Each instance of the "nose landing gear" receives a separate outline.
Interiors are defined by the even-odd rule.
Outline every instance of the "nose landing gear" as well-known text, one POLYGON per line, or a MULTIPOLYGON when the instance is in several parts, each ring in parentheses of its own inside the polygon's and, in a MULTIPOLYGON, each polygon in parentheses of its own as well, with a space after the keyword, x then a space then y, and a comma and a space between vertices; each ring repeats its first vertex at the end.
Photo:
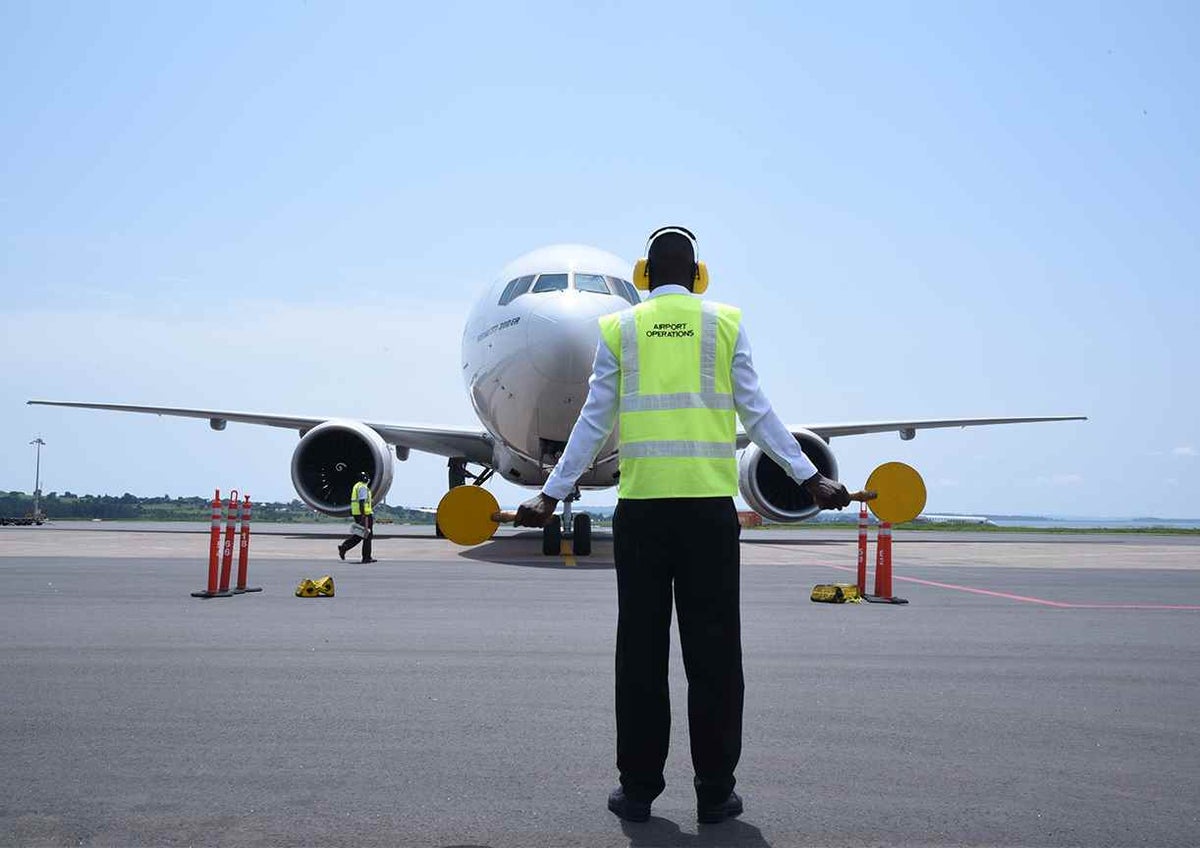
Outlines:
POLYGON ((572 503, 581 497, 578 489, 564 499, 561 517, 556 515, 543 529, 543 554, 549 556, 559 555, 562 551, 562 538, 570 539, 571 544, 571 553, 576 556, 587 556, 591 554, 592 547, 591 526, 591 516, 586 513, 573 515, 572 503))

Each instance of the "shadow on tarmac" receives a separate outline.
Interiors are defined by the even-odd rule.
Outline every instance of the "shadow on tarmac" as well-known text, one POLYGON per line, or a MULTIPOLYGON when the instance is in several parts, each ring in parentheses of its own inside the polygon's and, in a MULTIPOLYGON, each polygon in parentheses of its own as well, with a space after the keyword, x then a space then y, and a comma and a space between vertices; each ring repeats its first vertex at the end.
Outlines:
POLYGON ((630 839, 630 848, 657 848, 661 846, 686 846, 693 848, 704 846, 739 848, 772 848, 759 829, 738 819, 729 819, 716 825, 700 825, 697 834, 684 833, 676 822, 653 815, 648 822, 640 824, 621 821, 622 832, 630 839))
POLYGON ((571 557, 569 562, 565 556, 546 556, 541 553, 541 533, 537 532, 515 536, 499 537, 460 552, 459 557, 496 564, 532 568, 570 571, 589 570, 612 570, 614 566, 611 551, 611 543, 598 545, 599 550, 586 557, 571 557))
MULTIPOLYGON (((288 532, 276 534, 288 539, 303 540, 316 540, 323 539, 338 540, 346 538, 349 532, 345 527, 340 526, 328 531, 304 531, 288 532)), ((436 538, 431 530, 427 531, 411 531, 382 529, 375 532, 374 536, 375 540, 388 539, 432 539, 436 538)))
POLYGON ((744 533, 739 537, 742 544, 769 545, 795 547, 806 547, 839 546, 844 545, 848 542, 855 542, 856 538, 838 539, 785 538, 756 538, 751 534, 744 533))

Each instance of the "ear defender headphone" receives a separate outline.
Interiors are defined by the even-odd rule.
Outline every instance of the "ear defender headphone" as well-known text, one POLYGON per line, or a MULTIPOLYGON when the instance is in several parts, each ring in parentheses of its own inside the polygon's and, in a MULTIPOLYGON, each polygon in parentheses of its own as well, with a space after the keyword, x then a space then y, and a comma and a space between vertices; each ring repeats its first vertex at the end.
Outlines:
MULTIPOLYGON (((698 257, 698 249, 696 237, 690 230, 680 226, 665 226, 654 231, 648 239, 645 253, 649 255, 651 246, 657 238, 668 233, 676 233, 685 236, 691 243, 694 257, 698 257)), ((633 281, 636 288, 641 291, 650 291, 650 264, 648 258, 643 257, 637 260, 633 274, 633 281)), ((707 266, 696 258, 693 276, 693 293, 698 295, 704 293, 708 287, 709 277, 707 266)))

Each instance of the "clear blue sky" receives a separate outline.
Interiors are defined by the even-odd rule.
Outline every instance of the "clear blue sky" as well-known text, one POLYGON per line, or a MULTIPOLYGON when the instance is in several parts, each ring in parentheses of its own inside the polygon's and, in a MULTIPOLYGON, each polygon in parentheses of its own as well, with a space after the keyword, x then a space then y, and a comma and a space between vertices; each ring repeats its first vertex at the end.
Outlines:
MULTIPOLYGON (((1195 517, 1188 495, 1200 466, 1197 333, 1200 328, 1200 51, 1200 7, 1193 3, 640 4, 326 3, 0 3, 0 489, 33 490, 33 437, 42 434, 45 491, 195 495, 235 485, 260 499, 293 498, 287 467, 296 434, 236 425, 215 434, 202 422, 23 406, 33 397, 276 411, 448 424, 475 423, 458 371, 461 324, 472 299, 505 263, 531 248, 562 241, 587 242, 634 260, 654 226, 679 222, 696 230, 713 277, 711 296, 743 306, 764 386, 788 424, 893 418, 1082 413, 1090 422, 834 440, 845 481, 857 486, 880 461, 907 460, 926 476, 930 510, 1195 517)), ((444 487, 444 461, 416 457, 398 467, 390 503, 435 504, 444 487)), ((524 490, 498 486, 502 502, 523 500, 524 490)))

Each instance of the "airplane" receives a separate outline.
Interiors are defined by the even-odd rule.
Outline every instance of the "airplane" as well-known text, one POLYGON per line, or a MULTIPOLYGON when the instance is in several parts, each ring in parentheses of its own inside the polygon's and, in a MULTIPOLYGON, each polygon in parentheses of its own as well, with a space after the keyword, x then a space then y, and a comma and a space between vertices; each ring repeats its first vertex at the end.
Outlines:
MULTIPOLYGON (((348 517, 350 487, 366 470, 374 498, 382 501, 393 481, 392 455, 405 462, 413 449, 448 458, 448 486, 482 485, 495 474, 521 486, 540 488, 560 456, 585 400, 599 332, 598 317, 639 304, 640 295, 630 281, 632 264, 605 250, 578 244, 563 244, 534 249, 505 266, 470 309, 462 339, 462 374, 481 428, 426 427, 334 417, 318 418, 295 415, 67 401, 29 400, 28 404, 130 412, 203 419, 216 431, 232 422, 295 429, 301 436, 291 458, 291 478, 298 496, 317 512, 348 517)), ((739 430, 739 490, 749 507, 766 518, 783 522, 801 521, 820 512, 809 495, 739 430)), ((828 442, 834 437, 896 431, 906 441, 923 429, 1087 419, 1082 416, 1035 417, 911 420, 809 425, 788 428, 823 475, 837 479, 838 464, 828 442)), ((584 490, 612 487, 618 479, 617 436, 614 430, 558 515, 543 531, 543 553, 559 554, 561 537, 571 538, 575 555, 586 555, 591 549, 590 515, 572 515, 572 504, 584 490)))

